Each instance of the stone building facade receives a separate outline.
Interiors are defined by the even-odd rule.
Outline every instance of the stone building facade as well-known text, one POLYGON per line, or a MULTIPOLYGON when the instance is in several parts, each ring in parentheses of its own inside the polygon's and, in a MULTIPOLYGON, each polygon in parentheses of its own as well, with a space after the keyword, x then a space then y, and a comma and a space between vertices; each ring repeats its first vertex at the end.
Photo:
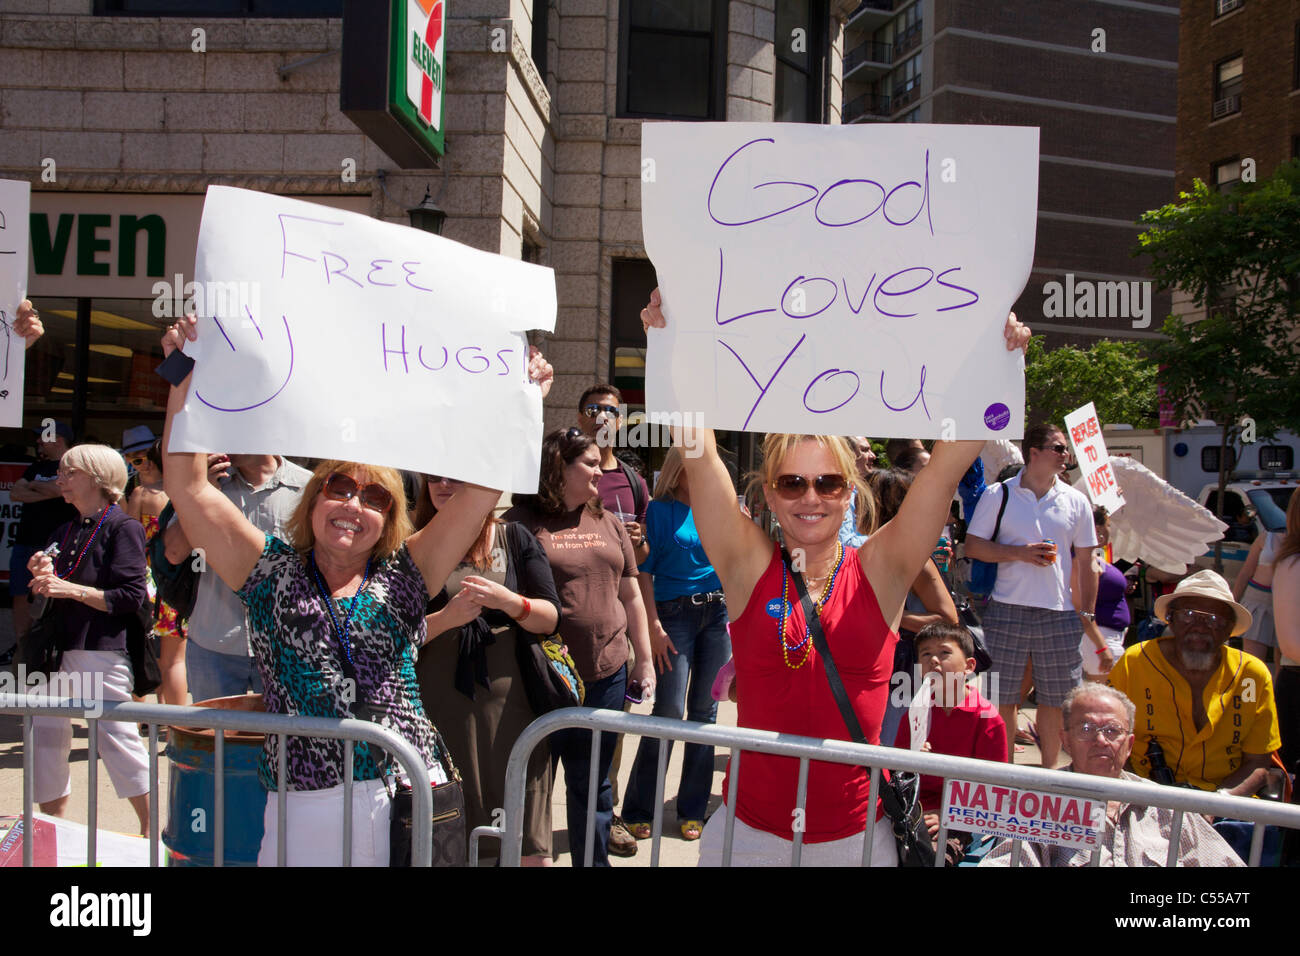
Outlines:
MULTIPOLYGON (((136 209, 160 208, 192 247, 203 192, 209 183, 235 184, 339 205, 398 223, 427 191, 448 214, 443 235, 482 249, 539 262, 556 270, 557 328, 544 345, 559 374, 547 407, 547 427, 572 423, 581 390, 594 381, 613 380, 638 404, 644 345, 637 314, 654 280, 640 237, 640 134, 642 123, 665 118, 824 122, 892 120, 1029 124, 1043 126, 1038 256, 1018 312, 1060 341, 1132 334, 1131 323, 1044 318, 1042 283, 1072 271, 1080 278, 1142 278, 1129 256, 1137 214, 1171 197, 1177 6, 1174 0, 1070 4, 1067 16, 1050 14, 1042 2, 999 6, 967 0, 754 0, 449 0, 445 155, 440 168, 401 170, 339 111, 342 0, 244 0, 245 17, 126 15, 167 8, 158 0, 6 0, 0 16, 0 177, 31 180, 34 210, 43 215, 44 272, 33 275, 32 296, 43 302, 51 335, 29 367, 28 417, 72 417, 81 430, 111 441, 125 424, 161 423, 161 404, 146 375, 157 338, 145 276, 99 275, 94 244, 136 209), (889 81, 887 107, 861 93, 863 59, 889 81), (1089 51, 1090 30, 1103 21, 1109 31, 1106 54, 1089 51), (75 218, 61 262, 55 262, 64 216, 75 218), (296 16, 256 16, 270 8, 296 16)), ((165 276, 191 271, 182 244, 166 263, 165 276)))
MULTIPOLYGON (((137 380, 156 352, 157 316, 150 316, 147 275, 119 276, 113 269, 104 277, 72 273, 96 255, 76 246, 83 233, 74 229, 57 264, 60 216, 104 216, 108 236, 125 212, 165 198, 172 232, 189 232, 180 253, 169 252, 164 275, 187 274, 202 194, 210 182, 236 185, 331 203, 399 223, 427 190, 448 215, 442 234, 472 246, 554 267, 559 321, 545 347, 559 374, 546 411, 548 428, 571 421, 579 393, 590 382, 619 378, 637 398, 638 350, 624 345, 616 373, 614 329, 640 326, 630 306, 648 290, 640 228, 640 128, 648 113, 620 59, 665 49, 661 28, 695 27, 711 84, 704 111, 710 119, 771 120, 777 99, 777 0, 691 0, 657 21, 653 5, 626 0, 453 0, 447 24, 446 154, 439 169, 401 170, 339 111, 341 0, 281 4, 321 16, 227 17, 126 15, 167 5, 103 0, 7 0, 0 16, 0 176, 33 183, 33 211, 44 217, 43 258, 30 286, 51 331, 42 349, 69 352, 33 362, 28 416, 73 417, 81 430, 110 441, 127 424, 161 424, 159 395, 137 380), (641 34, 619 26, 640 20, 641 34)), ((848 2, 832 3, 833 15, 806 1, 779 11, 801 23, 813 7, 820 31, 805 79, 822 110, 801 119, 832 120, 840 106, 831 79, 848 2)), ((694 108, 690 92, 679 84, 671 109, 694 108)), ((86 242, 104 238, 89 225, 86 242)))

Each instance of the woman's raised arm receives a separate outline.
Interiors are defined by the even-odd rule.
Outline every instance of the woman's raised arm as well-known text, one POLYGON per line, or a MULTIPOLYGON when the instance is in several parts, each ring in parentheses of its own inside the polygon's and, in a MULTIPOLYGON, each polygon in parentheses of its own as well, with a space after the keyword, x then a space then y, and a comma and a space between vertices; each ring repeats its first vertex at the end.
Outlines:
MULTIPOLYGON (((437 594, 443 587, 447 578, 460 562, 482 530, 483 523, 500 499, 501 491, 467 483, 455 496, 455 507, 441 509, 426 526, 409 537, 406 542, 409 553, 424 578, 429 594, 437 594)), ((544 400, 554 379, 554 369, 534 346, 530 349, 529 379, 539 386, 544 400)))
MULTIPOLYGON (((171 452, 171 435, 175 415, 184 408, 191 377, 187 376, 181 384, 170 389, 162 446, 164 461, 164 489, 193 548, 200 553, 203 561, 233 590, 241 589, 263 552, 266 538, 230 500, 208 481, 208 459, 206 454, 171 452)), ((183 347, 185 341, 197 339, 196 317, 188 316, 169 328, 163 338, 164 357, 183 347)))
MULTIPOLYGON (((771 558, 772 543, 761 529, 741 512, 730 476, 717 450, 716 437, 711 429, 684 425, 672 427, 673 441, 680 446, 691 489, 692 511, 703 548, 720 579, 730 607, 738 616, 747 604, 751 593, 771 558)), ((645 331, 666 326, 660 294, 656 288, 641 316, 645 331)))

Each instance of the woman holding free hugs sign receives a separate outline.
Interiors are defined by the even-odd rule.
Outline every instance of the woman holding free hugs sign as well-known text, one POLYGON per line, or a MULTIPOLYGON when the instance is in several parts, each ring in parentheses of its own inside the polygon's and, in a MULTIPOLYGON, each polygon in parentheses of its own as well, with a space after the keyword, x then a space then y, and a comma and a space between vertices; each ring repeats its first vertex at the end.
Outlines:
MULTIPOLYGON (((420 752, 436 785, 456 776, 444 744, 422 708, 414 665, 416 649, 427 641, 425 609, 477 538, 501 493, 468 483, 457 493, 457 507, 442 510, 418 532, 410 524, 401 476, 395 469, 353 462, 325 461, 318 465, 289 524, 289 542, 261 532, 209 481, 206 455, 172 452, 170 442, 175 415, 185 407, 189 376, 170 391, 163 444, 165 489, 191 542, 205 552, 207 564, 247 605, 250 643, 265 685, 268 712, 370 719, 400 734, 420 752)), ((338 865, 344 855, 339 821, 343 805, 344 751, 342 741, 290 736, 287 740, 288 811, 286 821, 287 865, 338 865)), ((372 744, 358 743, 353 749, 353 865, 389 866, 390 795, 384 781, 390 763, 372 744)), ((268 734, 258 771, 268 795, 259 865, 273 865, 277 857, 277 793, 278 735, 268 734)), ((165 357, 197 338, 196 319, 189 315, 169 328, 162 341, 165 357)), ((546 394, 554 372, 538 351, 532 350, 529 376, 546 394)))
MULTIPOLYGON (((735 507, 735 491, 710 429, 690 436, 704 452, 685 459, 701 541, 719 577, 733 617, 731 627, 739 726, 824 738, 848 739, 848 733, 800 605, 795 577, 801 569, 826 639, 868 742, 878 744, 904 600, 940 534, 959 482, 984 445, 980 440, 936 443, 930 463, 916 478, 896 516, 857 549, 843 547, 837 537, 853 487, 864 493, 851 450, 843 438, 771 433, 764 439, 762 471, 754 479, 781 529, 795 566, 792 570, 768 535, 735 507)), ((789 865, 798 769, 797 760, 748 752, 738 784, 732 866, 789 865)), ((802 859, 805 865, 855 865, 861 860, 868 815, 869 776, 862 767, 813 762, 809 769, 802 859)), ((879 807, 873 811, 874 865, 898 865, 890 820, 879 807)), ((720 865, 726 814, 715 814, 703 830, 701 866, 720 865)), ((640 315, 648 336, 667 322, 657 289, 640 315)), ((1011 314, 1003 331, 1009 351, 1026 347, 1031 332, 1011 314)), ((673 429, 676 443, 688 437, 673 429)))

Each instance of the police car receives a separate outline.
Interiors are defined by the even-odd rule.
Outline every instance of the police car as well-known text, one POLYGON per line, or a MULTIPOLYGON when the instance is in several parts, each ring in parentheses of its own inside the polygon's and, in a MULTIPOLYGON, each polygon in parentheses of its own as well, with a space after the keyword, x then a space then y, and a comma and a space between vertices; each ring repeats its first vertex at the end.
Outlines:
MULTIPOLYGON (((1205 485, 1196 500, 1229 525, 1222 542, 1223 575, 1231 585, 1244 563, 1252 544, 1258 535, 1267 532, 1284 532, 1286 527, 1286 509, 1292 495, 1300 485, 1300 477, 1291 472, 1244 474, 1234 473, 1225 490, 1222 509, 1219 509, 1218 482, 1205 485)), ((1196 560, 1196 568, 1214 568, 1214 545, 1196 560)))

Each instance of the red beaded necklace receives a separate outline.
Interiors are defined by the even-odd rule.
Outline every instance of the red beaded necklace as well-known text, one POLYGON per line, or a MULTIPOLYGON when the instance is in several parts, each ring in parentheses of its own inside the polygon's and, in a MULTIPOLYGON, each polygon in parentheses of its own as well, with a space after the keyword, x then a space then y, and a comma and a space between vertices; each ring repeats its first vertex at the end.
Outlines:
MULTIPOLYGON (((90 537, 77 555, 72 567, 63 573, 56 573, 56 577, 67 580, 75 573, 83 559, 88 552, 96 536, 108 514, 115 505, 109 504, 103 509, 96 525, 90 537)), ((69 533, 65 535, 64 548, 65 553, 69 541, 78 527, 74 525, 69 528, 69 533)))

